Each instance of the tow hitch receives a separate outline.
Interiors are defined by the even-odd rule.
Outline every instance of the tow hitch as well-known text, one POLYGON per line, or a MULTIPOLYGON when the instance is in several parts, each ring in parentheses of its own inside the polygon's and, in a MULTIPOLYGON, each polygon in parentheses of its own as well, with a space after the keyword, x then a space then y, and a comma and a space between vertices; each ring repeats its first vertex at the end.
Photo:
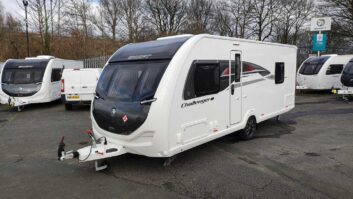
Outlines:
POLYGON ((73 150, 65 152, 64 135, 61 139, 58 146, 58 160, 61 161, 72 159, 78 159, 79 162, 95 161, 95 171, 99 171, 107 169, 108 165, 106 164, 100 165, 99 160, 121 155, 126 153, 125 148, 122 146, 117 145, 107 142, 107 139, 104 137, 97 139, 93 136, 93 131, 89 129, 86 133, 90 136, 91 140, 91 145, 77 150, 77 151, 73 150))

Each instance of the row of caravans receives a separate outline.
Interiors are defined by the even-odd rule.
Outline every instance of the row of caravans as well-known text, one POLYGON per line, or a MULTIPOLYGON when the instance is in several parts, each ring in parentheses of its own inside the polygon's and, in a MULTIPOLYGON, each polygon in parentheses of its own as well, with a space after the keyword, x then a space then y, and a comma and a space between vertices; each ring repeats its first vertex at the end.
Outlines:
POLYGON ((342 89, 347 82, 345 80, 341 81, 341 75, 347 73, 345 69, 350 62, 353 58, 353 55, 325 55, 318 57, 310 57, 303 62, 299 69, 297 73, 297 89, 304 90, 323 90, 338 89, 342 89))
POLYGON ((1 71, 0 80, 1 84, 0 95, 0 104, 8 104, 13 107, 16 107, 19 112, 26 105, 36 103, 44 103, 54 101, 61 98, 67 109, 71 109, 73 104, 77 104, 90 102, 93 97, 96 83, 98 80, 101 69, 83 69, 83 61, 68 60, 56 58, 52 56, 39 56, 23 59, 10 59, 5 62, 1 71), (64 85, 64 81, 63 77, 67 77, 67 84, 64 85))
MULTIPOLYGON (((95 161, 96 170, 106 169, 106 165, 99 165, 98 161, 104 159, 128 153, 137 154, 153 157, 170 157, 189 149, 220 137, 238 131, 240 138, 249 139, 253 137, 258 123, 274 117, 278 117, 294 108, 295 102, 297 48, 295 46, 209 35, 184 35, 162 38, 152 41, 125 45, 113 54, 106 64, 100 78, 93 76, 98 81, 91 107, 92 131, 88 132, 92 140, 91 145, 77 150, 65 151, 63 137, 58 148, 58 160, 77 158, 80 162, 95 161)), ((311 70, 317 74, 321 74, 321 69, 335 74, 338 69, 331 64, 329 69, 324 67, 327 62, 336 56, 331 55, 324 58, 310 58, 304 62, 300 69, 297 77, 299 81, 310 82, 303 77, 311 70), (310 67, 315 64, 320 66, 310 67)), ((7 79, 7 75, 3 72, 1 81, 3 86, 0 92, 1 101, 7 100, 15 105, 22 105, 29 102, 15 97, 25 94, 17 85, 12 85, 13 78, 7 79), (4 94, 15 92, 13 97, 4 94)), ((57 67, 53 65, 46 64, 47 69, 42 69, 41 77, 36 82, 30 81, 26 92, 33 93, 42 89, 44 82, 51 84, 50 78, 54 69, 63 69, 62 64, 57 67), (38 82, 40 86, 36 87, 38 82)), ((71 84, 67 79, 79 70, 71 69, 63 73, 61 92, 63 101, 67 103, 72 100, 81 98, 69 93, 78 82, 71 84)), ((27 65, 15 64, 11 69, 27 69, 27 65)), ((56 59, 45 59, 47 63, 56 59)), ((349 58, 342 58, 342 63, 349 58)), ((37 61, 44 58, 39 58, 32 59, 37 61)), ((7 71, 7 63, 3 71, 7 71)), ((58 93, 55 98, 61 97, 58 93)))

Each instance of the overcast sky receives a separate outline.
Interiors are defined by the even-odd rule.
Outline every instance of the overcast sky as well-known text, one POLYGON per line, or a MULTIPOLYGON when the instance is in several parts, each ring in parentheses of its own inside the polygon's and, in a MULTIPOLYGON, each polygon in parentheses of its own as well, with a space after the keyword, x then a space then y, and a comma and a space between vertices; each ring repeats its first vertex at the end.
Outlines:
POLYGON ((22 2, 21 0, 0 0, 1 4, 4 8, 5 12, 10 13, 14 16, 17 17, 23 17, 24 15, 24 11, 20 8, 19 3, 23 3, 22 2))

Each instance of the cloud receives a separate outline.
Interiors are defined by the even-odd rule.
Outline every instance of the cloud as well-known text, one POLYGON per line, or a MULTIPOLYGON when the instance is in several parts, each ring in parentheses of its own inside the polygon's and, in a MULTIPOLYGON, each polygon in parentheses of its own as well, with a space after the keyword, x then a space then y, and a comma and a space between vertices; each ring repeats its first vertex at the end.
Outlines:
POLYGON ((25 14, 23 9, 19 6, 22 5, 22 1, 20 0, 0 0, 0 3, 4 9, 4 12, 13 15, 14 17, 23 18, 24 18, 25 14))

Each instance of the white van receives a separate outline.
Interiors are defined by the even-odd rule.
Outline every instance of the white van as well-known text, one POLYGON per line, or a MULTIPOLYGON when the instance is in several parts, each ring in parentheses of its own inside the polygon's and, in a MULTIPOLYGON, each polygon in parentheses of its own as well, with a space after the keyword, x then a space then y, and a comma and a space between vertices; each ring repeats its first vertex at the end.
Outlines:
POLYGON ((61 84, 61 99, 65 106, 66 110, 72 110, 72 106, 78 104, 91 104, 91 102, 94 97, 95 89, 102 69, 96 68, 90 69, 65 69, 62 75, 61 84))
POLYGON ((56 58, 52 56, 38 56, 24 59, 10 59, 6 61, 2 69, 0 80, 1 84, 0 91, 0 104, 7 104, 13 107, 16 107, 18 111, 21 111, 24 105, 35 103, 43 103, 53 101, 60 99, 60 92, 61 84, 60 86, 61 74, 64 68, 83 68, 83 62, 81 61, 67 60, 56 58))
POLYGON ((92 130, 90 134, 93 141, 92 145, 75 151, 64 152, 63 138, 59 145, 58 152, 59 160, 75 158, 82 162, 96 160, 96 171, 107 167, 98 165, 97 160, 103 159, 127 153, 139 154, 151 157, 170 157, 189 149, 231 133, 236 132, 243 139, 251 139, 255 134, 257 123, 276 117, 293 109, 295 105, 295 82, 297 50, 296 46, 202 34, 193 36, 188 35, 163 38, 152 41, 127 45, 119 49, 109 60, 104 68, 96 88, 96 95, 91 107, 92 130))
POLYGON ((341 87, 340 77, 343 69, 345 64, 347 64, 349 60, 353 58, 353 55, 325 55, 318 57, 310 57, 302 63, 297 73, 297 89, 302 90, 321 90, 340 89, 341 87))

